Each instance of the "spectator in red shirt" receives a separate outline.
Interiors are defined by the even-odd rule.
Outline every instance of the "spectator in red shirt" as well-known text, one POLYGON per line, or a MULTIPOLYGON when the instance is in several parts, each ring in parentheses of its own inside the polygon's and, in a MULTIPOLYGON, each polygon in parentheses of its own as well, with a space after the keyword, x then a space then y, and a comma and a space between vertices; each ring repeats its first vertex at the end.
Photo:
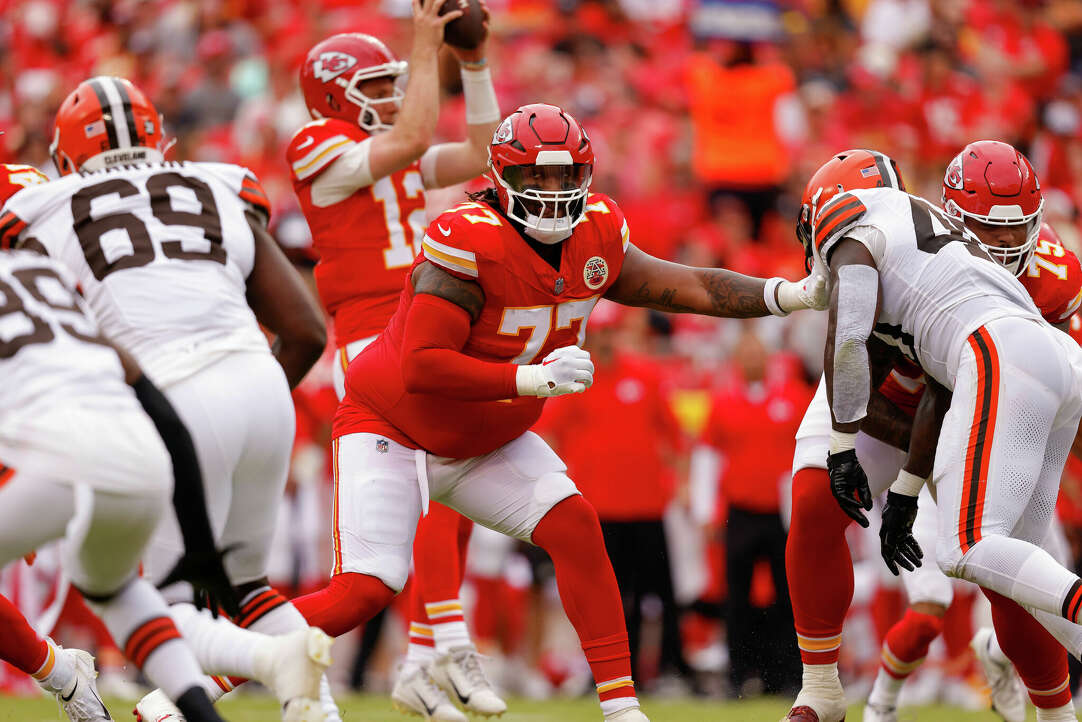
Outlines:
POLYGON ((662 518, 673 496, 678 461, 686 447, 677 421, 663 392, 665 370, 656 360, 628 352, 629 344, 621 344, 621 329, 632 325, 634 313, 604 300, 591 313, 587 346, 596 368, 594 385, 571 403, 556 398, 546 405, 540 428, 564 460, 579 489, 598 511, 607 550, 621 591, 630 644, 633 676, 637 680, 642 600, 648 595, 656 595, 663 605, 661 658, 658 662, 658 674, 676 674, 688 678, 691 672, 683 657, 666 538, 662 518))
MULTIPOLYGON (((709 417, 693 457, 692 486, 699 489, 713 480, 717 495, 717 520, 725 519, 726 571, 728 590, 728 636, 730 651, 730 682, 737 691, 758 671, 768 693, 799 686, 800 660, 791 626, 792 613, 785 576, 786 529, 780 511, 781 487, 788 481, 795 434, 804 410, 811 397, 810 389, 790 372, 775 373, 768 352, 752 324, 743 324, 733 355, 735 378, 713 397, 709 417), (752 605, 752 578, 756 563, 766 558, 773 577, 775 602, 762 619, 752 605), (708 456, 714 456, 719 463, 703 463, 708 456)), ((692 502, 700 507, 705 503, 701 496, 692 502)))

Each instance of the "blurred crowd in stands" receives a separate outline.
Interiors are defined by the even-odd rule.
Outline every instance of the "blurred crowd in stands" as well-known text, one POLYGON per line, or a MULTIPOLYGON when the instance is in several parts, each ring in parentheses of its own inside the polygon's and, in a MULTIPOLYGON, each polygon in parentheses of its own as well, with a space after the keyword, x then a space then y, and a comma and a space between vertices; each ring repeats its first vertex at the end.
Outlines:
MULTIPOLYGON (((793 232, 800 193, 809 174, 833 153, 851 147, 875 148, 896 158, 910 190, 937 202, 945 164, 967 142, 981 138, 1003 139, 1023 149, 1037 168, 1046 200, 1045 217, 1075 252, 1082 249, 1082 2, 1062 0, 487 0, 492 14, 489 56, 502 109, 539 101, 561 105, 586 125, 597 155, 593 189, 611 195, 626 213, 633 243, 656 255, 699 265, 721 265, 754 275, 803 276, 803 254, 793 232)), ((600 511, 631 624, 647 621, 632 643, 653 655, 635 677, 702 691, 692 670, 729 669, 729 690, 751 692, 759 675, 766 691, 789 691, 799 678, 781 567, 793 433, 821 371, 823 319, 808 313, 750 324, 662 316, 598 306, 591 350, 602 359, 597 385, 586 396, 554 401, 540 428, 567 460, 572 476, 600 511)), ((80 80, 99 73, 129 77, 154 100, 176 142, 171 159, 218 160, 246 165, 259 176, 274 205, 273 232, 304 263, 308 231, 290 186, 284 146, 308 117, 297 86, 297 68, 311 44, 338 31, 376 34, 403 58, 411 45, 408 0, 0 0, 0 162, 29 163, 55 176, 48 152, 52 117, 60 101, 80 80)), ((553 660, 548 650, 559 635, 541 621, 556 603, 541 559, 498 551, 502 542, 475 531, 474 575, 478 637, 526 666, 519 692, 538 695, 576 678, 575 662, 553 660)), ((300 423, 290 505, 284 513, 276 574, 296 588, 322 581, 326 570, 326 442, 334 403, 328 367, 319 367, 297 395, 300 423)), ((453 59, 447 54, 440 135, 459 138, 466 122, 453 59)), ((433 214, 462 196, 460 188, 429 197, 433 214)), ((849 669, 874 668, 875 635, 869 632, 868 659, 853 661, 849 669)), ((863 622, 869 630, 882 625, 881 608, 863 622)), ((880 597, 870 570, 866 602, 880 597)), ((964 679, 968 663, 956 661, 952 673, 964 679)), ((1064 489, 1078 497, 1076 481, 1064 489)))

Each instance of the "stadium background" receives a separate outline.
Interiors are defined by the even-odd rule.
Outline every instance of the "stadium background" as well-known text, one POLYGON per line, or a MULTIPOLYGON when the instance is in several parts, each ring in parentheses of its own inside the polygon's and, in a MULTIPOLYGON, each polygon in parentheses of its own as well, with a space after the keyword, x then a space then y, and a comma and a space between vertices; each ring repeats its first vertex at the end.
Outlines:
MULTIPOLYGON (((979 138, 1005 139, 1023 149, 1037 169, 1046 198, 1045 217, 1076 253, 1082 250, 1082 5, 1074 0, 748 0, 493 0, 489 55, 502 110, 538 100, 564 106, 587 127, 597 154, 593 188, 613 196, 624 210, 636 245, 665 258, 759 274, 800 278, 804 259, 792 232, 802 183, 833 152, 851 147, 874 147, 897 159, 910 190, 936 200, 945 164, 966 142, 979 138)), ((730 676, 723 612, 729 608, 724 549, 727 504, 750 501, 785 517, 790 415, 778 403, 799 415, 821 370, 822 318, 806 313, 751 324, 608 310, 598 332, 635 363, 614 369, 657 391, 666 407, 653 415, 620 413, 628 388, 613 384, 610 403, 590 406, 584 435, 561 448, 585 491, 609 522, 665 520, 684 654, 693 674, 662 650, 660 604, 648 594, 638 682, 660 695, 754 696, 764 688, 787 695, 794 680, 754 671, 730 676), (723 410, 763 395, 778 402, 762 415, 748 414, 745 429, 704 432, 713 402, 723 410), (627 461, 605 475, 598 461, 627 461), (702 436, 716 453, 694 455, 702 436)), ((363 31, 379 36, 404 59, 410 50, 409 2, 238 0, 4 1, 0 5, 0 162, 29 163, 55 176, 48 154, 52 118, 61 99, 87 75, 127 76, 149 94, 177 140, 170 158, 225 161, 248 166, 260 177, 274 205, 273 232, 301 266, 309 265, 307 229, 290 186, 283 147, 307 116, 296 82, 296 69, 310 45, 336 31, 363 31)), ((467 599, 475 600, 474 628, 510 672, 504 682, 520 695, 573 695, 586 690, 584 664, 558 607, 543 561, 478 535, 467 599)), ((327 568, 325 424, 334 408, 326 364, 297 393, 300 422, 289 504, 279 529, 276 581, 297 590, 322 581, 327 568)), ((874 672, 878 638, 901 602, 867 540, 853 539, 859 555, 858 592, 843 667, 852 693, 874 672)), ((940 649, 917 700, 976 705, 980 700, 969 659, 940 649)), ((336 681, 380 692, 403 645, 401 624, 392 616, 361 680, 351 666, 356 638, 339 646, 336 681)), ((15 565, 0 576, 5 591, 36 616, 48 612, 55 573, 46 552, 36 566, 15 565)), ((755 570, 750 617, 760 630, 785 629, 765 562, 755 570)), ((440 137, 461 137, 465 117, 453 59, 447 54, 440 137)), ((1078 559, 1081 552, 1079 468, 1068 469, 1060 511, 1078 559)), ((555 402, 541 428, 559 444, 559 422, 582 398, 555 402)), ((762 634, 750 643, 762 654, 790 655, 784 635, 762 634)), ((66 634, 97 644, 79 614, 68 609, 66 634)), ((463 188, 429 194, 429 212, 451 205, 463 188)), ((30 688, 9 670, 0 681, 13 694, 30 688)))

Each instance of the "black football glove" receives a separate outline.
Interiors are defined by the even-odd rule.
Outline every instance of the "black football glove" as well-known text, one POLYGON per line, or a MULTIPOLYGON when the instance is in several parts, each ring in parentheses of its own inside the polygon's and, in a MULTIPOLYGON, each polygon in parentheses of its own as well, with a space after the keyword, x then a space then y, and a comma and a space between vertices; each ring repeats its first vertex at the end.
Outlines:
POLYGON ((869 527, 869 521, 863 512, 872 509, 872 499, 867 477, 858 460, 855 450, 851 449, 835 454, 828 454, 827 461, 831 491, 842 510, 864 528, 869 527))
POLYGON ((163 582, 158 585, 160 589, 178 582, 187 582, 192 585, 194 594, 194 604, 199 609, 209 609, 213 617, 218 618, 219 608, 229 616, 234 618, 240 615, 240 603, 235 590, 226 573, 222 561, 225 555, 236 547, 231 547, 221 552, 210 549, 198 549, 187 552, 178 562, 163 582))
POLYGON ((915 567, 922 567, 923 552, 911 532, 918 510, 918 498, 890 491, 882 515, 882 522, 880 531, 881 547, 881 554, 887 566, 894 575, 899 575, 899 566, 908 571, 913 571, 915 567))

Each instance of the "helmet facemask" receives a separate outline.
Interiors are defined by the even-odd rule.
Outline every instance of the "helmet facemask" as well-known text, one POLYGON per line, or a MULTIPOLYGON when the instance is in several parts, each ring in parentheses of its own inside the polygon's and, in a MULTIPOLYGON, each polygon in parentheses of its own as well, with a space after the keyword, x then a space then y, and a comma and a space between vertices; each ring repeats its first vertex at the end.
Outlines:
POLYGON ((1024 242, 1017 246, 1003 247, 987 244, 980 239, 980 234, 976 233, 980 247, 1015 276, 1019 276, 1027 269, 1039 236, 1042 221, 1044 200, 1042 198, 1036 211, 1026 216, 1018 205, 1000 205, 992 206, 987 216, 966 211, 951 199, 944 198, 944 209, 949 215, 961 220, 972 219, 988 226, 1008 226, 1025 225, 1026 236, 1024 242))
POLYGON ((404 91, 397 82, 398 78, 406 72, 408 66, 405 61, 395 61, 358 70, 352 77, 345 89, 345 98, 360 108, 357 123, 361 128, 370 133, 376 133, 389 130, 393 124, 384 123, 378 111, 379 106, 391 104, 400 109, 404 98, 404 91), (384 98, 372 98, 361 91, 359 87, 363 82, 384 77, 391 77, 394 83, 392 96, 384 98))
POLYGON ((501 174, 492 174, 507 196, 506 213, 508 217, 522 224, 528 235, 542 243, 552 244, 566 239, 585 216, 586 201, 592 173, 592 164, 572 162, 568 151, 540 151, 537 156, 536 164, 507 166, 501 174))

